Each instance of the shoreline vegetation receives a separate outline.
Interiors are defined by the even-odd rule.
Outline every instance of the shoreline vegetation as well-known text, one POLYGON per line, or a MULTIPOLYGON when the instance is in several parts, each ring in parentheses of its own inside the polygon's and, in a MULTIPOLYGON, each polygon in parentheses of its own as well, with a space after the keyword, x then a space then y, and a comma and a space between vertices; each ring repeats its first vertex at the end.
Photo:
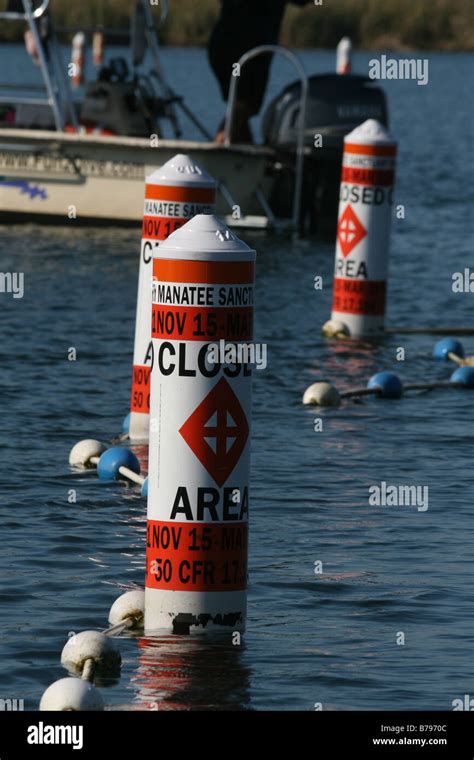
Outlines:
MULTIPOLYGON (((414 50, 474 51, 474 11, 473 0, 323 0, 321 5, 309 4, 302 8, 289 4, 286 11, 280 41, 285 46, 297 48, 334 48, 342 36, 348 35, 357 49, 382 49, 396 51, 414 50)), ((169 17, 160 32, 162 44, 173 46, 205 46, 219 11, 219 0, 169 0, 169 17)), ((79 3, 72 3, 68 0, 50 0, 56 26, 86 29, 102 24, 108 28, 116 30, 128 28, 133 1, 129 0, 83 0, 79 3)), ((20 41, 22 37, 23 23, 1 24, 0 41, 20 41)), ((125 41, 112 36, 106 44, 125 41)), ((159 18, 159 8, 152 7, 154 14, 159 18)))

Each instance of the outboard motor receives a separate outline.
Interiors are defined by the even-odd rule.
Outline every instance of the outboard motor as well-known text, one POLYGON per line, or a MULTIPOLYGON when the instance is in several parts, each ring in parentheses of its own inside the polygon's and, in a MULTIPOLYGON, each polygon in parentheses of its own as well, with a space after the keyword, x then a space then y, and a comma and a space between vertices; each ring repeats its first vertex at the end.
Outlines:
POLYGON ((139 136, 147 136, 153 131, 151 122, 146 111, 142 106, 142 99, 137 96, 137 86, 135 82, 128 79, 128 67, 124 58, 115 58, 110 61, 109 65, 101 68, 97 80, 86 87, 85 97, 81 108, 80 119, 81 123, 89 127, 99 127, 118 135, 139 136))
POLYGON ((156 132, 158 127, 158 119, 169 117, 169 104, 176 100, 176 97, 163 98, 158 95, 151 77, 135 72, 131 78, 125 58, 112 58, 108 64, 100 69, 97 80, 87 86, 80 114, 80 123, 88 128, 98 128, 117 135, 144 137, 156 132))
MULTIPOLYGON (((308 96, 304 140, 307 151, 305 162, 301 226, 306 231, 334 234, 337 223, 338 199, 344 136, 368 118, 373 118, 388 126, 388 115, 385 95, 382 89, 366 76, 347 74, 343 76, 336 74, 313 75, 308 80, 308 96), (321 135, 322 147, 315 147, 315 135, 321 135)), ((287 86, 268 106, 262 119, 262 130, 265 145, 273 148, 277 153, 279 170, 270 200, 271 207, 278 216, 290 217, 294 182, 294 159, 302 84, 298 81, 287 86)))

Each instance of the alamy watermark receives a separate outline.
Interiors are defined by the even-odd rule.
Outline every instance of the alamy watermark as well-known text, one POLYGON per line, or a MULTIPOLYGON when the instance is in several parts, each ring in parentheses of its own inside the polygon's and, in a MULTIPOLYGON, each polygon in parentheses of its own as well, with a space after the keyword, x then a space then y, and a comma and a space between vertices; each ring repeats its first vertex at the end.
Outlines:
POLYGON ((471 698, 469 694, 464 694, 463 698, 456 698, 452 700, 452 705, 453 711, 474 711, 474 698, 471 698))
POLYGON ((368 74, 370 79, 385 79, 416 80, 418 85, 424 85, 428 84, 429 76, 429 60, 420 58, 404 59, 388 58, 384 53, 379 59, 374 58, 369 61, 369 70, 368 74))
POLYGON ((0 712, 7 711, 24 711, 24 699, 10 698, 0 698, 0 712))
POLYGON ((469 267, 465 267, 463 272, 454 272, 452 275, 452 291, 455 293, 474 293, 474 271, 471 271, 469 267))
POLYGON ((383 481, 378 485, 371 485, 369 488, 369 505, 374 506, 412 506, 417 508, 417 510, 423 512, 428 510, 429 498, 429 490, 428 486, 390 485, 383 481))
POLYGON ((267 368, 267 344, 253 343, 231 343, 222 339, 217 343, 210 343, 207 350, 206 359, 211 364, 229 364, 233 365, 242 364, 246 364, 255 365, 256 369, 261 370, 267 368))
POLYGON ((24 273, 20 272, 0 272, 0 293, 5 293, 12 294, 14 298, 23 298, 24 292, 24 273))
POLYGON ((27 743, 33 745, 72 745, 73 750, 79 750, 83 748, 83 725, 50 725, 40 721, 39 723, 28 726, 27 743))

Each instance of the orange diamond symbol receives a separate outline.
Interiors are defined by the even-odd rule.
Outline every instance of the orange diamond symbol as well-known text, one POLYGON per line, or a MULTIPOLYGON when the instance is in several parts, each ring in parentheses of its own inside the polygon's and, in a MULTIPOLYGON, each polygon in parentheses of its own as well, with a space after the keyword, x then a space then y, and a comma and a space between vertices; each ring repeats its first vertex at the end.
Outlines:
POLYGON ((178 431, 204 467, 219 486, 223 485, 236 466, 244 449, 249 433, 249 428, 245 413, 237 397, 229 384, 225 379, 221 378, 178 431))
POLYGON ((356 245, 367 235, 367 231, 361 223, 350 205, 348 205, 339 220, 337 231, 338 240, 344 257, 348 256, 356 245))

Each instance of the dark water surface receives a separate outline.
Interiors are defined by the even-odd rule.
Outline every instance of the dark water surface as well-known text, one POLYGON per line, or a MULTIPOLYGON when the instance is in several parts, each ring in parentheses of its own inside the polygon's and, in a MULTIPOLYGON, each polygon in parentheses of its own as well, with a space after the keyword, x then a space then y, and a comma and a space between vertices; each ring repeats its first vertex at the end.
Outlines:
MULTIPOLYGON (((472 692, 473 394, 466 391, 440 391, 389 402, 371 400, 322 411, 302 407, 301 396, 308 383, 324 377, 343 389, 362 385, 378 369, 395 369, 405 381, 448 379, 453 367, 431 360, 432 336, 393 336, 380 345, 351 347, 322 340, 319 328, 330 312, 333 246, 311 241, 298 242, 241 233, 258 251, 256 340, 268 343, 268 369, 254 374, 253 435, 248 630, 241 648, 178 637, 149 640, 124 635, 119 642, 124 664, 120 680, 101 689, 109 707, 197 708, 314 709, 315 702, 327 709, 452 709, 452 700, 472 692), (369 506, 368 487, 381 482, 429 486, 429 508, 369 506), (321 273, 327 286, 322 293, 313 290, 313 277, 321 273), (396 362, 396 347, 406 348, 406 362, 396 362), (314 432, 314 417, 323 417, 323 432, 314 432), (323 562, 323 575, 313 573, 317 560, 323 562), (405 633, 405 646, 395 643, 398 632, 405 633)), ((65 674, 58 662, 69 632, 106 626, 109 607, 123 589, 142 586, 144 574, 145 502, 132 487, 101 484, 94 473, 73 473, 67 465, 70 447, 84 437, 113 438, 128 408, 140 230, 76 229, 72 227, 50 229, 33 226, 0 227, 1 270, 25 272, 25 298, 0 295, 2 318, 0 370, 2 396, 0 522, 0 698, 24 698, 26 709, 36 709, 44 688, 65 674), (69 346, 77 349, 77 362, 66 360, 69 346), (68 503, 69 488, 77 490, 77 504, 68 503)), ((400 141, 397 202, 406 206, 406 220, 394 222, 388 322, 393 325, 472 325, 472 294, 453 294, 451 274, 473 264, 471 55, 430 55, 430 83, 424 88, 412 82, 386 82, 393 131, 400 141)), ((220 117, 218 94, 201 50, 168 50, 164 56, 171 79, 212 129, 220 117)), ((333 68, 333 54, 306 51, 302 57, 308 72, 333 68)), ((284 63, 274 67, 269 98, 292 76, 284 63)), ((358 54, 355 68, 365 72, 370 54, 358 54)), ((473 337, 465 341, 467 353, 474 353, 473 337)))

